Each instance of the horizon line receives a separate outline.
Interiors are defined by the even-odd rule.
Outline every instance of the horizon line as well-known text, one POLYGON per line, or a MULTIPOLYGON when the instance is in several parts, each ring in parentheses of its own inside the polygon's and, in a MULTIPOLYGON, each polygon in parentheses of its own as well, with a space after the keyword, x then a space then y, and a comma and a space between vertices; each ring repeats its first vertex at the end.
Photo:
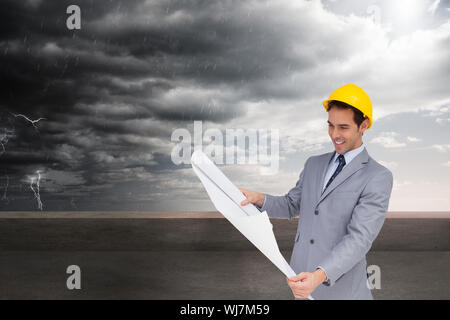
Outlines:
MULTIPOLYGON (((219 211, 133 211, 129 210, 121 211, 103 210, 101 211, 0 211, 0 219, 29 218, 51 218, 55 219, 60 218, 96 218, 131 219, 155 219, 162 218, 183 219, 190 218, 194 219, 203 218, 225 218, 219 211)), ((450 211, 388 211, 386 219, 450 219, 450 211)), ((297 217, 293 219, 299 219, 297 217)))

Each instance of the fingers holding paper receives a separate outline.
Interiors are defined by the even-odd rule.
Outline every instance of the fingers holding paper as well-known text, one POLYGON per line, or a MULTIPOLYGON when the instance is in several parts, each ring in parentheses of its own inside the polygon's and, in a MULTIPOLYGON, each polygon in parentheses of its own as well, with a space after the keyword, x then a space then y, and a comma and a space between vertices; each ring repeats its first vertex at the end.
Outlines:
POLYGON ((243 188, 239 188, 239 190, 243 193, 246 198, 246 199, 241 202, 239 205, 244 206, 250 203, 257 205, 258 207, 262 207, 264 203, 265 197, 265 195, 261 193, 254 191, 248 190, 243 188))
POLYGON ((313 291, 322 283, 322 281, 319 276, 315 273, 307 272, 303 272, 299 274, 290 278, 286 278, 287 282, 293 293, 294 297, 299 298, 308 298, 313 291))

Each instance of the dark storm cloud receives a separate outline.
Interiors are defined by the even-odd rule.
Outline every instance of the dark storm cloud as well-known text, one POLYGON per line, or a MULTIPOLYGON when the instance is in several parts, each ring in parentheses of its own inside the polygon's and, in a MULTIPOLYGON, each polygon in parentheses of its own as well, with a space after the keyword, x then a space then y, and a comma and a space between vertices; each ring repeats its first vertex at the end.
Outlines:
POLYGON ((344 63, 358 53, 354 46, 368 47, 382 38, 372 25, 354 17, 348 20, 340 20, 322 9, 320 2, 208 1, 87 0, 83 1, 30 0, 26 1, 3 1, 0 13, 0 164, 0 191, 6 190, 6 180, 11 198, 30 200, 10 202, 4 209, 35 209, 33 196, 29 191, 30 178, 40 171, 42 175, 42 191, 46 193, 44 206, 55 209, 74 208, 67 197, 74 198, 78 209, 115 208, 123 194, 122 209, 134 200, 153 199, 163 196, 172 197, 170 190, 185 196, 187 190, 191 193, 194 176, 171 162, 171 134, 175 128, 192 128, 192 120, 200 120, 220 128, 237 123, 247 123, 264 127, 271 125, 282 127, 286 121, 278 110, 284 106, 296 116, 308 119, 313 109, 295 110, 295 104, 322 95, 324 86, 330 87, 334 76, 346 78, 365 74, 366 68, 351 68, 344 63), (66 8, 73 3, 81 7, 81 30, 69 31, 66 26, 66 8), (16 114, 24 114, 32 120, 45 118, 34 125, 16 114), (250 109, 268 101, 260 110, 250 109))
MULTIPOLYGON (((301 90, 278 90, 271 78, 283 77, 287 69, 305 70, 315 64, 312 58, 305 56, 299 58, 290 54, 291 45, 284 34, 291 32, 281 20, 272 16, 272 12, 260 3, 233 1, 228 2, 216 1, 42 1, 29 1, 3 1, 0 16, 0 61, 2 128, 13 127, 14 135, 10 137, 0 158, 3 176, 9 175, 12 186, 16 180, 28 184, 28 177, 40 169, 43 177, 43 186, 54 184, 53 189, 61 192, 48 195, 47 200, 64 199, 63 186, 79 187, 78 193, 102 194, 108 198, 106 186, 124 179, 150 179, 144 172, 164 172, 175 168, 170 159, 170 137, 173 129, 191 124, 194 119, 224 124, 247 113, 240 102, 281 96, 294 98, 301 90), (81 9, 81 30, 70 31, 66 27, 66 7, 76 3, 81 9), (46 118, 34 126, 23 118, 18 118, 13 115, 23 114, 31 119, 46 118)), ((299 33, 296 39, 301 42, 303 36, 299 33)))
MULTIPOLYGON (((160 82, 167 86, 176 81, 193 81, 192 85, 207 86, 219 82, 238 89, 245 82, 272 77, 288 69, 301 69, 314 64, 309 58, 296 59, 289 55, 289 43, 281 36, 283 27, 267 26, 268 11, 251 15, 251 6, 242 10, 239 2, 226 3, 209 1, 167 2, 156 2, 149 5, 141 1, 126 2, 110 1, 81 1, 77 3, 82 9, 82 30, 71 32, 65 28, 65 9, 70 2, 44 1, 29 5, 12 1, 6 3, 2 11, 3 17, 0 27, 4 32, 0 49, 3 53, 2 60, 2 74, 8 80, 5 84, 5 94, 1 101, 15 110, 26 111, 33 105, 34 114, 70 112, 75 103, 91 104, 100 101, 106 103, 119 100, 131 105, 144 106, 147 114, 138 115, 164 119, 183 120, 183 115, 179 111, 190 101, 180 101, 180 105, 162 110, 158 103, 149 104, 145 98, 154 97, 153 88, 158 91, 157 82, 139 86, 119 87, 110 82, 115 77, 125 80, 144 79, 149 77, 166 80, 160 82)), ((222 114, 216 117, 211 113, 197 113, 192 107, 187 107, 185 114, 193 114, 196 118, 220 122, 230 120, 222 114)), ((255 91, 260 97, 264 95, 264 86, 259 85, 255 91)))

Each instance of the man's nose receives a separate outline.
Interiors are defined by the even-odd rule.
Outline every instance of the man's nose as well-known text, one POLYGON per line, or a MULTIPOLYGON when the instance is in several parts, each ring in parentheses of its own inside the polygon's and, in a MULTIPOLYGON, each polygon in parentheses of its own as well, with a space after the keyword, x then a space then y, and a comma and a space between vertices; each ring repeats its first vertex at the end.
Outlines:
POLYGON ((330 135, 333 140, 335 140, 339 138, 340 138, 340 134, 337 132, 335 131, 330 134, 332 135, 330 135))

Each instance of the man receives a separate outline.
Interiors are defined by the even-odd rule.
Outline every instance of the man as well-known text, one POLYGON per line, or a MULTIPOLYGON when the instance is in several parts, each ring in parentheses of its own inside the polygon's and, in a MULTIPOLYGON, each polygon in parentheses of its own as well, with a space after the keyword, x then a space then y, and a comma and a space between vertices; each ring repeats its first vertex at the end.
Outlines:
POLYGON ((386 215, 393 183, 392 173, 369 156, 362 141, 363 132, 372 126, 372 104, 367 94, 360 88, 352 84, 347 84, 335 90, 323 104, 328 114, 328 132, 336 151, 308 158, 295 186, 285 196, 274 196, 244 189, 240 189, 247 198, 240 205, 254 204, 262 211, 266 211, 270 217, 292 219, 299 216, 298 227, 290 264, 297 275, 286 280, 296 298, 305 298, 311 294, 314 299, 373 299, 367 282, 366 255, 383 225, 386 215))

